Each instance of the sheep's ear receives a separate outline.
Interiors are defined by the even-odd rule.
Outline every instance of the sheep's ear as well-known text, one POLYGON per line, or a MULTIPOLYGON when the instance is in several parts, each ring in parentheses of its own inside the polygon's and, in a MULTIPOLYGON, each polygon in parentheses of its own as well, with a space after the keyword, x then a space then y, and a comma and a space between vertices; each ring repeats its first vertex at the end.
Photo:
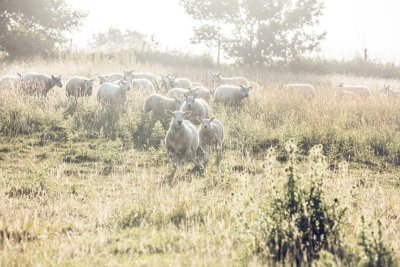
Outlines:
POLYGON ((209 121, 209 123, 210 125, 213 120, 214 122, 215 117, 212 117, 209 121))
POLYGON ((173 116, 173 112, 169 110, 166 110, 165 113, 170 116, 173 116))
POLYGON ((52 77, 50 78, 55 79, 55 76, 53 75, 50 76, 52 77))
POLYGON ((242 85, 240 85, 241 89, 245 89, 246 88, 242 85))
POLYGON ((250 90, 254 87, 251 86, 249 86, 248 89, 250 90))
POLYGON ((196 116, 196 121, 200 123, 202 123, 202 121, 200 117, 198 116, 196 116))
POLYGON ((190 111, 188 111, 184 113, 185 118, 186 117, 191 115, 193 113, 190 111))
POLYGON ((17 72, 17 74, 21 79, 22 75, 21 74, 17 72))

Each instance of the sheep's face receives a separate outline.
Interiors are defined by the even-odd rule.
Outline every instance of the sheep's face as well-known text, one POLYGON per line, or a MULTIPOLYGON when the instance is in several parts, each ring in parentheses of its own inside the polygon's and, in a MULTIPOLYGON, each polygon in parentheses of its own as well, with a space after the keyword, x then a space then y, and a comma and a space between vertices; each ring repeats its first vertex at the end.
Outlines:
POLYGON ((121 80, 121 85, 120 83, 121 88, 125 91, 129 91, 131 86, 131 81, 129 80, 121 80))
POLYGON ((85 93, 86 96, 91 96, 93 91, 93 82, 94 80, 92 79, 90 80, 86 80, 85 83, 86 90, 85 93))
POLYGON ((168 86, 171 88, 175 87, 175 82, 176 78, 174 77, 167 76, 168 78, 168 86))
POLYGON ((188 109, 192 109, 193 108, 195 104, 195 100, 197 95, 197 91, 194 95, 188 95, 186 94, 184 95, 186 99, 186 105, 188 109))
POLYGON ((197 117, 197 119, 200 123, 201 121, 201 128, 205 130, 207 130, 211 128, 211 124, 214 119, 215 118, 207 119, 202 119, 199 117, 197 117))
POLYGON ((212 82, 220 82, 221 80, 222 73, 214 73, 210 72, 212 82))
POLYGON ((251 88, 253 87, 249 86, 245 86, 241 85, 240 88, 241 86, 241 94, 244 98, 249 97, 249 93, 251 88))
POLYGON ((53 83, 56 87, 57 86, 61 88, 62 87, 61 76, 61 75, 57 77, 56 77, 52 75, 52 77, 51 75, 53 83))
POLYGON ((183 126, 183 122, 185 118, 186 117, 191 115, 191 112, 175 111, 174 112, 167 110, 166 113, 172 117, 172 124, 175 129, 178 129, 182 127, 183 126))
POLYGON ((133 75, 134 70, 123 70, 123 73, 124 77, 131 78, 133 78, 134 74, 133 75))
POLYGON ((107 81, 107 78, 104 76, 98 76, 99 79, 99 83, 102 84, 107 81))

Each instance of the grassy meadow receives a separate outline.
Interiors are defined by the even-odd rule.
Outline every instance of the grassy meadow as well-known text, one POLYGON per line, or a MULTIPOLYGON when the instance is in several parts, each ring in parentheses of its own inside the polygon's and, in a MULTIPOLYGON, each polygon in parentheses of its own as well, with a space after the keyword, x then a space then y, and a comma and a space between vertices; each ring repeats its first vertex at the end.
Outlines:
MULTIPOLYGON (((201 166, 191 163, 175 170, 169 165, 163 142, 169 122, 143 115, 142 108, 145 97, 131 90, 123 111, 111 111, 100 107, 96 101, 97 80, 92 98, 67 101, 64 88, 53 88, 48 100, 43 101, 21 94, 11 88, 0 89, 0 266, 7 266, 244 266, 254 266, 311 262, 316 266, 395 266, 400 253, 400 102, 388 101, 378 93, 385 83, 400 88, 399 81, 350 76, 277 73, 254 69, 231 69, 223 66, 220 71, 227 75, 242 75, 259 84, 261 90, 254 90, 240 108, 217 106, 210 100, 212 114, 225 125, 225 151, 221 162, 217 166, 214 155, 209 156, 208 164, 201 166), (340 82, 368 85, 373 91, 372 99, 335 101, 333 97, 336 85, 340 82), (280 85, 293 82, 312 83, 318 95, 310 102, 280 93, 280 85), (312 237, 298 230, 302 220, 314 225, 312 217, 329 226, 323 231, 321 244, 314 244, 310 254, 305 253, 312 237)), ((122 58, 85 60, 78 57, 59 61, 38 60, 5 64, 0 75, 35 71, 62 76, 64 86, 67 78, 76 75, 92 77, 125 69, 175 74, 212 87, 207 76, 208 68, 194 67, 166 67, 161 65, 130 62, 122 58)))

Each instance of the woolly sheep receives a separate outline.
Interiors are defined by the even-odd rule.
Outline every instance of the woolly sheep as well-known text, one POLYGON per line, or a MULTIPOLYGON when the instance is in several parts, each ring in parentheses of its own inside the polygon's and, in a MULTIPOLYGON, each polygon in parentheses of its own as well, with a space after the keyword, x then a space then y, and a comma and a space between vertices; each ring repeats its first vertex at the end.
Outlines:
POLYGON ((248 86, 249 82, 246 78, 242 77, 222 77, 222 73, 215 73, 209 72, 210 77, 211 75, 211 80, 214 86, 214 88, 218 85, 231 85, 242 86, 240 85, 248 86))
POLYGON ((208 101, 210 97, 211 93, 207 88, 203 87, 197 87, 193 89, 189 89, 177 88, 170 89, 167 93, 167 97, 174 98, 172 97, 176 97, 180 99, 183 98, 185 94, 190 95, 194 95, 197 91, 197 97, 201 98, 206 101, 208 101))
POLYGON ((384 86, 384 87, 380 92, 386 96, 388 100, 392 101, 398 99, 400 99, 400 92, 399 90, 395 90, 393 89, 389 86, 384 86))
POLYGON ((156 75, 152 73, 147 73, 133 72, 132 76, 130 77, 133 79, 146 79, 150 81, 153 85, 154 88, 158 91, 159 91, 160 87, 159 88, 158 80, 156 75))
POLYGON ((249 92, 252 87, 250 86, 245 86, 241 85, 240 87, 232 85, 220 85, 214 92, 214 98, 216 102, 219 102, 224 104, 233 105, 240 105, 242 100, 245 98, 249 97, 249 92))
POLYGON ((337 89, 336 91, 335 89, 335 100, 338 101, 347 101, 359 99, 359 98, 354 92, 341 89, 337 89))
POLYGON ((360 85, 345 85, 342 83, 341 83, 337 86, 337 90, 342 90, 349 91, 353 92, 360 97, 364 98, 365 99, 371 96, 372 95, 371 91, 368 87, 360 85))
POLYGON ((55 86, 62 88, 61 76, 56 77, 56 76, 51 75, 51 76, 41 73, 36 73, 32 72, 25 74, 21 79, 21 86, 24 92, 33 95, 47 97, 49 91, 55 86))
POLYGON ((315 97, 315 90, 313 86, 309 84, 288 84, 284 85, 284 90, 289 93, 300 97, 306 98, 306 99, 310 100, 315 97))
POLYGON ((176 98, 168 98, 158 94, 153 94, 146 98, 143 109, 145 114, 151 111, 156 115, 161 117, 165 114, 166 110, 179 110, 181 106, 182 102, 182 101, 176 98))
POLYGON ((207 103, 202 99, 198 99, 197 97, 197 93, 193 94, 195 95, 188 95, 186 94, 184 95, 186 100, 185 101, 182 105, 180 109, 180 111, 186 112, 191 110, 191 114, 188 118, 188 120, 192 122, 194 124, 198 126, 199 122, 196 117, 205 118, 209 117, 210 109, 207 103))
POLYGON ((66 83, 66 95, 69 99, 69 97, 74 97, 76 101, 78 97, 89 96, 91 96, 93 91, 93 83, 94 79, 91 79, 86 77, 78 76, 74 76, 76 77, 71 77, 66 83))
POLYGON ((123 105, 126 101, 126 96, 128 90, 129 92, 131 84, 129 80, 127 81, 122 81, 121 85, 118 85, 114 83, 108 82, 103 83, 100 87, 97 94, 97 98, 99 102, 104 104, 119 105, 123 105))
POLYGON ((169 82, 170 88, 191 88, 193 87, 192 83, 189 79, 185 78, 181 78, 169 77, 169 82))
POLYGON ((132 80, 132 88, 137 89, 137 91, 151 94, 155 94, 156 92, 152 83, 147 79, 139 78, 135 78, 133 79, 132 80))
POLYGON ((22 76, 19 73, 18 76, 10 75, 6 75, 0 78, 0 88, 9 87, 15 87, 18 82, 20 81, 22 76))
POLYGON ((165 142, 168 156, 174 166, 183 165, 187 161, 196 159, 196 153, 199 148, 199 135, 198 131, 192 123, 184 118, 191 115, 191 112, 175 111, 174 112, 167 110, 166 113, 172 117, 171 123, 166 135, 165 142))
POLYGON ((198 116, 197 119, 201 124, 199 132, 200 144, 203 149, 207 149, 210 153, 214 148, 217 152, 217 158, 218 162, 221 159, 223 147, 224 135, 224 128, 221 122, 215 118, 207 119, 202 119, 198 116))

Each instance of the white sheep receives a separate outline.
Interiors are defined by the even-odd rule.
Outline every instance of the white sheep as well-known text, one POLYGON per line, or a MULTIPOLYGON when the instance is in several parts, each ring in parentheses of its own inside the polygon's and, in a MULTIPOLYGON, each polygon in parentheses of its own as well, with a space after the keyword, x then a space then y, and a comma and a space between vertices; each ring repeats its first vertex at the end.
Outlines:
POLYGON ((176 98, 168 98, 164 96, 158 94, 149 95, 146 99, 143 107, 144 113, 152 112, 156 115, 162 117, 165 113, 166 110, 179 110, 182 104, 182 101, 176 98))
POLYGON ((389 86, 384 86, 384 87, 381 91, 380 90, 381 94, 385 95, 388 100, 391 101, 397 100, 400 99, 400 92, 399 90, 395 90, 393 89, 389 86))
POLYGON ((127 95, 127 91, 129 91, 131 85, 130 80, 126 80, 128 81, 122 81, 121 85, 118 85, 114 83, 108 82, 103 83, 100 87, 97 94, 97 98, 100 103, 105 104, 110 104, 114 106, 123 105, 126 101, 127 95))
POLYGON ((210 77, 211 75, 211 80, 214 86, 214 90, 215 89, 217 85, 234 85, 239 86, 243 85, 244 86, 248 86, 249 84, 249 80, 243 77, 222 77, 222 73, 215 73, 209 72, 210 77))
POLYGON ((166 91, 170 89, 169 82, 169 76, 167 75, 160 74, 160 75, 159 79, 157 79, 161 90, 162 88, 165 92, 166 91))
POLYGON ((55 86, 62 88, 61 76, 56 77, 56 76, 51 75, 51 76, 41 73, 30 72, 26 74, 21 78, 21 87, 24 92, 29 94, 31 95, 35 95, 45 97, 47 97, 49 91, 55 86))
POLYGON ((66 94, 67 98, 74 97, 76 102, 78 97, 91 96, 93 91, 93 83, 94 79, 91 79, 86 77, 78 76, 74 76, 76 77, 71 77, 66 83, 66 94))
POLYGON ((188 88, 188 89, 179 88, 175 88, 171 89, 167 92, 167 97, 173 98, 176 97, 180 99, 184 98, 184 96, 185 94, 190 95, 194 95, 196 92, 198 98, 202 98, 204 100, 208 102, 211 94, 211 91, 208 89, 204 87, 197 87, 193 89, 188 88))
POLYGON ((174 166, 183 165, 186 161, 195 160, 196 158, 196 153, 199 148, 199 135, 198 131, 192 123, 184 118, 191 115, 191 112, 175 111, 174 112, 167 110, 166 113, 172 117, 171 123, 166 135, 165 142, 168 156, 174 166))
POLYGON ((150 94, 155 94, 156 92, 152 82, 147 79, 139 78, 135 78, 133 79, 132 80, 132 88, 137 90, 139 92, 150 94))
POLYGON ((223 147, 224 135, 224 128, 221 122, 215 118, 207 119, 203 119, 197 116, 197 120, 202 123, 201 124, 199 132, 200 144, 201 147, 209 152, 216 150, 217 154, 217 158, 218 162, 221 159, 223 147))
POLYGON ((250 86, 245 86, 241 85, 239 88, 239 86, 229 85, 220 85, 214 92, 214 100, 217 102, 230 105, 240 105, 243 99, 249 97, 249 93, 252 87, 250 86))
POLYGON ((133 79, 146 79, 150 81, 153 85, 154 89, 155 88, 158 92, 160 88, 157 77, 154 73, 149 73, 133 72, 132 76, 130 77, 133 79))
POLYGON ((22 76, 18 73, 18 76, 10 75, 6 75, 0 78, 0 88, 10 87, 15 88, 15 87, 19 81, 20 81, 22 76))
POLYGON ((203 99, 208 102, 212 93, 209 89, 203 86, 197 86, 192 89, 192 91, 197 92, 197 95, 198 97, 203 99))
POLYGON ((182 105, 180 109, 180 111, 186 112, 191 110, 191 114, 187 119, 191 121, 194 124, 198 126, 199 122, 196 117, 205 118, 209 117, 210 110, 209 106, 205 100, 197 98, 197 93, 196 93, 192 95, 189 95, 185 94, 185 101, 182 105))
POLYGON ((342 90, 354 92, 355 94, 364 99, 368 98, 372 95, 371 91, 368 87, 360 85, 345 85, 342 83, 341 83, 337 86, 337 90, 342 90))
POLYGON ((287 84, 283 86, 284 91, 292 95, 296 96, 310 100, 315 97, 316 94, 313 86, 309 84, 287 84))

